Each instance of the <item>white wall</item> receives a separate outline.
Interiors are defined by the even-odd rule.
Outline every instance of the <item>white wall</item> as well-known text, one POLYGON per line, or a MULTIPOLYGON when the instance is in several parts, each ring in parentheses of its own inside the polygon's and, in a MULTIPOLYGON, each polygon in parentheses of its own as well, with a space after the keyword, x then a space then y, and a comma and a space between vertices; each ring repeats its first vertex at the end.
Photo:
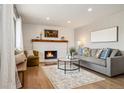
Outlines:
POLYGON ((31 40, 32 39, 34 34, 40 33, 42 31, 43 33, 44 29, 54 29, 59 31, 59 38, 58 38, 59 40, 61 36, 65 36, 65 39, 69 41, 69 47, 74 46, 74 30, 73 29, 60 27, 54 26, 44 26, 40 25, 28 24, 23 24, 22 28, 23 32, 24 48, 25 50, 32 49, 32 45, 31 40))
POLYGON ((107 47, 116 48, 122 50, 124 50, 124 11, 122 12, 121 12, 117 14, 115 14, 111 16, 105 17, 107 18, 103 18, 99 20, 98 20, 95 22, 89 25, 75 29, 75 45, 77 45, 77 41, 79 40, 83 40, 85 45, 85 46, 93 48, 103 48, 107 47), (112 27, 114 26, 118 26, 119 28, 119 34, 118 32, 119 37, 119 41, 118 42, 114 42, 98 43, 90 43, 90 35, 92 31, 94 31, 101 30, 107 28, 112 27))

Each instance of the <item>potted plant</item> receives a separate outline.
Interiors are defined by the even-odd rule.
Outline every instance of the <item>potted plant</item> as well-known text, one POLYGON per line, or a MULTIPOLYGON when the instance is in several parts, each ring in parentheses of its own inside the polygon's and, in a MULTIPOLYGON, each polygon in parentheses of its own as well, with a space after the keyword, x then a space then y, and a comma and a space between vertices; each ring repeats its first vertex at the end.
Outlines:
POLYGON ((69 50, 71 57, 72 58, 73 58, 75 53, 76 53, 76 49, 73 47, 72 46, 69 50))

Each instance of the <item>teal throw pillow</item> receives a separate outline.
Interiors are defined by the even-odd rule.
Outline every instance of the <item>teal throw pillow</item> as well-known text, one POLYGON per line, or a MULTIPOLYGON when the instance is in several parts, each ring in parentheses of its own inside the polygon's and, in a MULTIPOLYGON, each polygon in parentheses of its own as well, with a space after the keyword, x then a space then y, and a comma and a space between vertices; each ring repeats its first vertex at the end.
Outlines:
POLYGON ((107 56, 108 58, 112 50, 111 48, 106 48, 108 49, 103 49, 102 54, 101 52, 100 58, 106 60, 107 58, 107 56))

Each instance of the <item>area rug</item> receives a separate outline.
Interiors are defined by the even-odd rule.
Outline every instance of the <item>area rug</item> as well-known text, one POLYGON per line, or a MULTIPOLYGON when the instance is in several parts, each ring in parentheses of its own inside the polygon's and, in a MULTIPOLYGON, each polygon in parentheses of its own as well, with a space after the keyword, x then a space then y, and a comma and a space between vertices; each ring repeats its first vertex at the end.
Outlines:
POLYGON ((51 82, 54 87, 54 88, 59 89, 70 89, 79 87, 83 85, 94 83, 100 81, 105 80, 105 78, 103 78, 97 75, 87 71, 81 68, 79 72, 78 70, 72 71, 67 71, 66 75, 65 73, 64 75, 64 71, 57 68, 57 65, 54 65, 50 66, 40 66, 44 69, 43 70, 48 78, 51 82))

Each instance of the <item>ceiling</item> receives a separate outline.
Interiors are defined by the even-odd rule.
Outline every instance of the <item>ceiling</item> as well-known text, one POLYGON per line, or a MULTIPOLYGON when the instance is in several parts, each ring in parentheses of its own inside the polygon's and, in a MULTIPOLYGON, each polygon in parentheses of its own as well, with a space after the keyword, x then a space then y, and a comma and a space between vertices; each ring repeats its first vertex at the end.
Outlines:
POLYGON ((23 22, 24 23, 37 24, 46 25, 57 26, 61 26, 75 28, 77 27, 86 25, 91 23, 92 22, 107 16, 117 13, 124 10, 124 5, 120 4, 122 5, 116 4, 117 5, 107 4, 18 4, 16 6, 18 13, 22 16, 23 22), (94 10, 90 12, 88 12, 88 8, 92 8, 94 10), (46 17, 49 17, 50 19, 51 20, 46 20, 46 17), (67 21, 71 21, 71 23, 67 23, 67 21))

